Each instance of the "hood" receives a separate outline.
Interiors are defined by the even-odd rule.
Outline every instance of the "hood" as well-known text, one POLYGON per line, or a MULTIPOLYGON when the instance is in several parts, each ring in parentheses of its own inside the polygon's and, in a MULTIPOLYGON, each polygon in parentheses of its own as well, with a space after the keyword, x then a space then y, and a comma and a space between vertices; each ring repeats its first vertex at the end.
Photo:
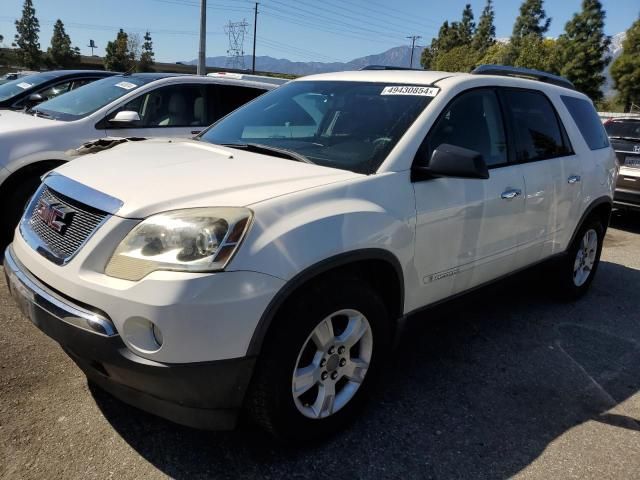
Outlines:
POLYGON ((190 140, 153 139, 141 142, 123 144, 109 150, 79 158, 58 168, 56 172, 118 199, 124 203, 117 215, 129 218, 143 218, 155 213, 182 208, 213 206, 246 206, 275 197, 301 190, 362 176, 352 172, 298 162, 190 140))
POLYGON ((24 130, 37 128, 45 126, 52 126, 60 123, 59 121, 33 116, 35 115, 27 114, 17 111, 5 110, 0 110, 0 134, 24 130))

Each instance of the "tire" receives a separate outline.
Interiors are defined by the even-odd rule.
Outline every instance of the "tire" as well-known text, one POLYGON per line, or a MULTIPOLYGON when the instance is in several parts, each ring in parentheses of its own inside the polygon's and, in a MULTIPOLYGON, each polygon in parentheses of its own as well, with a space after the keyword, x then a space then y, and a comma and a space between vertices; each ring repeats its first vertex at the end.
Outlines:
POLYGON ((23 214, 28 201, 35 192, 40 184, 40 180, 39 176, 33 176, 25 179, 8 193, 7 199, 8 210, 5 214, 0 224, 0 251, 4 254, 4 250, 13 239, 14 232, 23 214))
POLYGON ((390 350, 392 329, 386 307, 375 291, 359 278, 332 279, 313 286, 296 295, 274 320, 273 330, 268 335, 257 365, 247 404, 251 418, 274 436, 286 442, 309 441, 326 437, 341 429, 356 417, 360 411, 390 350), (353 342, 359 335, 348 335, 357 331, 363 334, 352 348, 340 348, 353 342), (308 374, 299 376, 294 384, 294 372, 308 374), (327 328, 328 324, 332 326, 333 336, 327 328), (335 395, 331 401, 332 384, 335 395), (369 360, 366 370, 361 369, 369 360))
POLYGON ((596 274, 600 259, 604 239, 605 229, 598 218, 590 218, 582 225, 565 255, 559 263, 555 273, 557 277, 560 297, 567 300, 576 300, 587 292, 596 274))

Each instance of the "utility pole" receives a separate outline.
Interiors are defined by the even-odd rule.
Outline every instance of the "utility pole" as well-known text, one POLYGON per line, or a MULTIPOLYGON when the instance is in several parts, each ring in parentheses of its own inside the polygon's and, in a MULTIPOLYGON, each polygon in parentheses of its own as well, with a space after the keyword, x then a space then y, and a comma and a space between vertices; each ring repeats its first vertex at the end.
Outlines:
POLYGON ((412 68, 413 63, 413 59, 415 44, 416 40, 421 39, 422 37, 417 35, 413 35, 411 36, 405 37, 412 40, 411 52, 410 61, 410 68, 412 68))
POLYGON ((206 0, 201 0, 200 25, 200 37, 199 50, 197 72, 198 75, 206 75, 206 10, 207 6, 206 4, 206 0))
POLYGON ((252 69, 252 73, 255 74, 256 68, 256 42, 257 24, 258 8, 259 2, 255 2, 254 17, 254 22, 253 43, 253 54, 252 69))

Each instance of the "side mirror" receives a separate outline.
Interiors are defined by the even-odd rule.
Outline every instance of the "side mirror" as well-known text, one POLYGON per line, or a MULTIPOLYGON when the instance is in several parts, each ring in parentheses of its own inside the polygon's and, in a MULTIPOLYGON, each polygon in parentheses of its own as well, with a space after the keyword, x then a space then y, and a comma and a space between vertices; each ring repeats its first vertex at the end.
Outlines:
POLYGON ((483 158, 482 154, 476 151, 448 144, 440 144, 433 152, 431 156, 425 163, 416 165, 412 169, 412 180, 421 180, 439 177, 448 177, 482 179, 489 179, 489 173, 488 168, 483 158))
POLYGON ((27 97, 27 99, 25 103, 25 107, 28 109, 33 107, 46 100, 41 94, 37 93, 33 93, 27 97))
POLYGON ((123 124, 130 123, 138 122, 141 120, 138 112, 132 111, 119 111, 114 117, 109 120, 110 123, 125 123, 123 124))

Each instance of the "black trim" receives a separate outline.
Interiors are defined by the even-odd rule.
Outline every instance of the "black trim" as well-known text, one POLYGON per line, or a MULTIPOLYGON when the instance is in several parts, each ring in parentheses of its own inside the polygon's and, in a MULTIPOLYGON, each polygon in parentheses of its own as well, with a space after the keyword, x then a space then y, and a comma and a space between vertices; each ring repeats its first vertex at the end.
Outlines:
POLYGON ((323 260, 307 268, 287 282, 271 301, 263 313, 255 329, 247 351, 247 356, 258 356, 262 347, 263 341, 272 322, 280 308, 285 302, 298 288, 319 275, 340 267, 366 260, 381 260, 390 264, 396 272, 400 290, 400 306, 398 316, 402 315, 404 308, 404 302, 405 296, 403 271, 399 261, 393 254, 386 250, 373 248, 346 252, 323 260))
POLYGON ((485 64, 475 68, 471 73, 478 75, 490 75, 526 78, 574 90, 576 90, 575 85, 565 77, 554 75, 550 73, 538 70, 512 66, 485 64))
MULTIPOLYGON (((134 406, 177 423, 200 429, 234 429, 253 373, 256 359, 250 356, 226 360, 180 364, 159 363, 136 355, 128 349, 119 335, 109 337, 91 332, 60 320, 35 304, 31 304, 30 319, 40 330, 57 342, 83 371, 88 379, 121 400, 134 406)), ((16 289, 10 290, 13 296, 20 295, 16 289)), ((22 305, 26 301, 24 297, 17 302, 22 305)), ((9 273, 5 267, 5 277, 9 273)))
MULTIPOLYGON (((594 200, 587 208, 583 213, 574 231, 570 240, 567 245, 567 251, 571 245, 574 241, 576 236, 583 225, 586 219, 592 214, 594 210, 602 205, 608 204, 611 209, 613 206, 613 201, 610 197, 606 196, 602 196, 594 200)), ((603 226, 605 234, 608 227, 608 221, 607 224, 603 226)))

